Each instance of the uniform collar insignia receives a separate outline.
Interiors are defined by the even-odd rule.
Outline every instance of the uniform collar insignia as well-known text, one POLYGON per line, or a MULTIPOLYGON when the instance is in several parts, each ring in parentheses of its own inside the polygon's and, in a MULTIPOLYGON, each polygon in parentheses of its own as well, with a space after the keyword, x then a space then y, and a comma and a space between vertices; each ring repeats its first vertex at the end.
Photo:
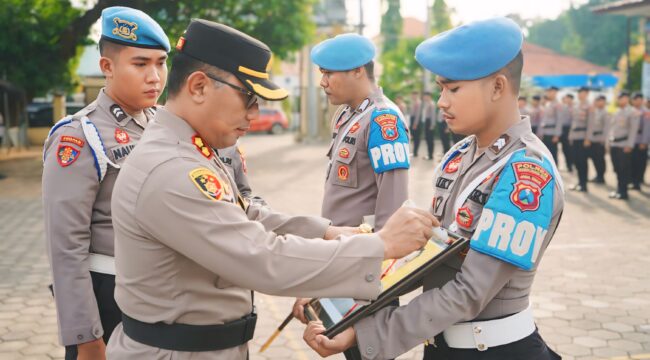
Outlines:
POLYGON ((510 140, 510 136, 508 134, 504 134, 498 138, 489 148, 490 150, 496 154, 497 154, 508 144, 510 140))
POLYGON ((213 151, 212 150, 201 137, 197 134, 196 134, 192 136, 192 142, 197 149, 202 155, 208 159, 211 159, 213 155, 213 151))
POLYGON ((123 122, 126 118, 127 120, 128 116, 122 109, 119 105, 115 104, 113 104, 109 109, 110 112, 113 116, 118 122, 123 122))

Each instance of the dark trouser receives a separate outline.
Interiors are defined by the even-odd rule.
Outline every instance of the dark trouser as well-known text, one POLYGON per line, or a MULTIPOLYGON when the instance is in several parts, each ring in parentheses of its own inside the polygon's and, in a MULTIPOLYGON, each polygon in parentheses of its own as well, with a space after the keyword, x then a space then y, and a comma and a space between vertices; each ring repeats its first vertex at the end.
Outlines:
POLYGON ((444 152, 445 154, 449 151, 451 146, 450 141, 450 135, 448 131, 448 127, 446 121, 441 121, 443 122, 438 122, 437 126, 440 140, 441 140, 443 147, 444 152))
POLYGON ((573 168, 573 156, 571 146, 569 141, 568 136, 570 130, 570 126, 562 126, 562 134, 560 137, 560 141, 567 168, 571 172, 573 168))
POLYGON ((584 139, 579 139, 577 140, 573 140, 572 146, 573 150, 574 161, 577 172, 579 184, 583 189, 587 189, 588 171, 588 165, 587 161, 588 157, 588 149, 584 145, 584 139))
MULTIPOLYGON (((343 352, 346 359, 347 360, 362 360, 362 357, 359 350, 358 346, 354 346, 343 352)), ((399 299, 395 299, 395 300, 389 303, 386 307, 391 306, 399 306, 399 299)))
POLYGON ((648 152, 647 148, 641 149, 638 144, 634 148, 632 155, 632 170, 631 175, 632 177, 631 182, 635 187, 639 187, 644 181, 644 175, 646 170, 648 158, 648 152))
POLYGON ((532 334, 516 342, 510 344, 488 348, 486 351, 479 351, 475 349, 457 349, 449 348, 446 343, 442 334, 435 337, 435 342, 436 346, 430 345, 425 346, 423 359, 426 360, 554 360, 562 358, 547 346, 536 329, 532 334))
POLYGON ((557 143, 553 141, 554 136, 552 135, 543 135, 542 140, 545 146, 547 147, 551 154, 554 160, 556 165, 558 164, 557 155, 557 143))
POLYGON ((433 119, 427 118, 424 123, 424 137, 426 142, 427 148, 427 154, 429 158, 432 158, 434 149, 434 128, 432 123, 433 119))
POLYGON ((420 145, 421 139, 422 129, 424 124, 422 123, 417 123, 412 131, 413 150, 413 154, 414 156, 418 156, 418 150, 420 145))
POLYGON ((630 182, 631 177, 632 153, 625 153, 621 147, 611 147, 610 154, 611 152, 611 159, 615 172, 616 172, 618 185, 617 186, 617 191, 622 197, 627 198, 628 194, 627 191, 627 187, 630 182))
POLYGON ((591 158, 593 163, 596 170, 598 180, 599 179, 604 179, 604 175, 606 170, 605 155, 605 148, 604 144, 600 143, 592 142, 588 150, 589 157, 591 158))
MULTIPOLYGON (((94 293, 97 301, 101 323, 104 331, 103 338, 104 342, 107 343, 114 329, 121 321, 122 314, 114 299, 115 277, 116 276, 92 272, 91 273, 94 293)), ((77 360, 77 345, 65 346, 65 360, 77 360)))

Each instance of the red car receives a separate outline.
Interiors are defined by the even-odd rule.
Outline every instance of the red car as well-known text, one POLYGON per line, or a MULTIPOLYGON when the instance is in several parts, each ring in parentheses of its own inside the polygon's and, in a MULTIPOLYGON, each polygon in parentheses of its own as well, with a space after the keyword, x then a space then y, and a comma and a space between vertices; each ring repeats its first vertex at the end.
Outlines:
POLYGON ((271 134, 276 134, 280 133, 288 128, 288 121, 286 116, 282 110, 273 108, 260 107, 258 119, 251 122, 249 132, 267 132, 271 134))

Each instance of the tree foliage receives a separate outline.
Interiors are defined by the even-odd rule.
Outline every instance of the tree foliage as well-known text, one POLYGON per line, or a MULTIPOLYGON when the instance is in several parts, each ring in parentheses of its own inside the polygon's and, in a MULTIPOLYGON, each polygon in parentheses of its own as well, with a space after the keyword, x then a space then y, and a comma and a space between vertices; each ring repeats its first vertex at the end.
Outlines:
POLYGON ((389 98, 394 98, 398 95, 405 95, 415 91, 420 91, 422 86, 422 69, 415 59, 414 55, 416 47, 425 39, 421 38, 412 38, 410 39, 402 39, 398 44, 396 48, 390 51, 383 53, 382 59, 383 71, 380 82, 384 92, 389 98))
POLYGON ((9 81, 24 89, 28 99, 45 93, 55 88, 65 88, 71 85, 73 66, 77 60, 81 45, 88 44, 88 35, 91 27, 101 15, 103 8, 117 5, 133 7, 144 11, 160 23, 174 45, 192 18, 202 18, 223 23, 236 28, 253 36, 268 44, 278 58, 285 58, 309 41, 314 31, 310 9, 315 0, 221 0, 217 2, 210 0, 189 0, 177 1, 155 0, 99 0, 86 10, 73 8, 68 0, 1 0, 0 5, 0 69, 5 69, 9 81))
POLYGON ((388 6, 386 13, 384 13, 382 17, 380 30, 383 40, 383 47, 382 51, 389 52, 395 49, 398 45, 402 32, 403 20, 400 11, 400 0, 387 0, 388 6))

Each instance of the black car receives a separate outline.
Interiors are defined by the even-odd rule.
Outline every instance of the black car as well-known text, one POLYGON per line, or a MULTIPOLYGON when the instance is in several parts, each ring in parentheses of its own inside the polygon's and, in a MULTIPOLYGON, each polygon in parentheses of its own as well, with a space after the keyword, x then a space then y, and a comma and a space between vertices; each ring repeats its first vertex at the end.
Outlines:
MULTIPOLYGON (((50 102, 35 102, 27 105, 28 123, 30 128, 39 127, 51 127, 54 125, 53 114, 53 104, 50 102)), ((85 107, 84 103, 66 103, 66 114, 73 114, 85 107)))

